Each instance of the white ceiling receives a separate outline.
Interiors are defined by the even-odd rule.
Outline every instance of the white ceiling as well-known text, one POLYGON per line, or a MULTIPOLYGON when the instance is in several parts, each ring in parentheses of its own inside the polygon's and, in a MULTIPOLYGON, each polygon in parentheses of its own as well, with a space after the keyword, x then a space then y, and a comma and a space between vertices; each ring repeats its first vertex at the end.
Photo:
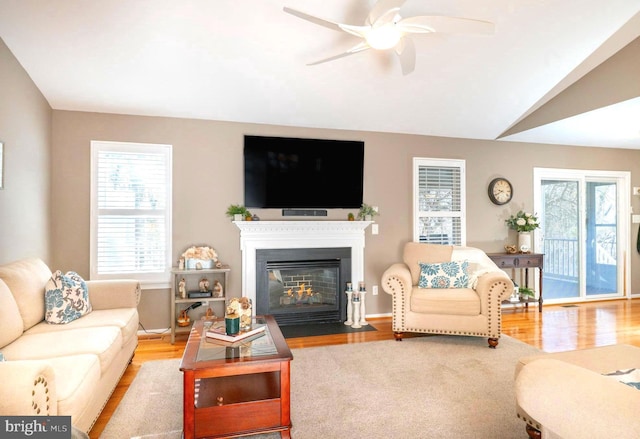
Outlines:
MULTIPOLYGON (((403 77, 396 55, 368 51, 316 66, 306 66, 310 62, 339 53, 355 45, 359 39, 316 25, 282 12, 283 5, 339 22, 362 24, 374 0, 0 0, 0 36, 54 109, 192 118, 309 127, 405 133, 479 139, 495 139, 640 35, 640 0, 407 0, 400 15, 450 15, 495 22, 495 35, 419 35, 414 38, 417 54, 415 72, 403 77)), ((640 149, 640 98, 631 99, 503 138, 509 140, 640 149), (613 116, 618 126, 606 121, 613 116)))

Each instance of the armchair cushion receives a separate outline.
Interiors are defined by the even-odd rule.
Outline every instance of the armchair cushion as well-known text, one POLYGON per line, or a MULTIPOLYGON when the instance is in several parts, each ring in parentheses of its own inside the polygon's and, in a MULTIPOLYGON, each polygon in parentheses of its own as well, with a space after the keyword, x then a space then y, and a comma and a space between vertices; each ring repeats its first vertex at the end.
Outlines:
POLYGON ((412 285, 418 285, 421 269, 419 263, 438 263, 451 261, 451 257, 453 252, 453 246, 449 246, 437 244, 429 244, 423 243, 409 242, 405 244, 403 255, 403 261, 410 270, 412 279, 412 285))
POLYGON ((421 271, 418 286, 420 288, 467 288, 469 280, 468 271, 468 261, 453 261, 435 264, 419 263, 421 271))

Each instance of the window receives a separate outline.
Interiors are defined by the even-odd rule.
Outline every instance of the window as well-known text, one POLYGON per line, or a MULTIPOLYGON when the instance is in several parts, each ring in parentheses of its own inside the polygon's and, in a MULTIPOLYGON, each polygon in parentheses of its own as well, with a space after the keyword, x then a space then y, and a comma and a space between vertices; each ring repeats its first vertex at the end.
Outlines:
POLYGON ((465 160, 456 160, 421 158, 414 158, 414 242, 420 242, 453 245, 466 245, 465 202, 465 160))
POLYGON ((91 141, 91 279, 125 278, 138 278, 146 288, 166 286, 169 280, 171 265, 171 189, 172 150, 170 145, 91 141))

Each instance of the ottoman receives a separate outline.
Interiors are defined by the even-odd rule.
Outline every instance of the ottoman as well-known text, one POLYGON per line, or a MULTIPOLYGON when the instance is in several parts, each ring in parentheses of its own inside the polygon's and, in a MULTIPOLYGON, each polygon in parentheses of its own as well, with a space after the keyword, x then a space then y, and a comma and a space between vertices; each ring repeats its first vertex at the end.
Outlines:
POLYGON ((528 435, 532 438, 587 438, 594 437, 640 438, 640 390, 619 382, 613 377, 604 375, 620 370, 640 368, 640 348, 628 345, 620 344, 595 348, 522 357, 516 367, 516 398, 517 416, 525 421, 528 435))

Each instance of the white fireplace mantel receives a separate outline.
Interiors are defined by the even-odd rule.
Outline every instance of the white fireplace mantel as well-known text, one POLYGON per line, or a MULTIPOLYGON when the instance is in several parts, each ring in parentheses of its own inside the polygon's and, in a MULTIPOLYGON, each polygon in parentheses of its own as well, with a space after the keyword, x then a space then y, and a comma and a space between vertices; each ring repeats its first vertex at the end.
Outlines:
POLYGON ((249 298, 256 304, 256 250, 260 249, 299 248, 321 248, 344 247, 351 248, 351 273, 353 286, 364 279, 364 261, 365 229, 373 222, 369 221, 328 221, 233 221, 240 230, 240 246, 242 254, 242 295, 249 298))

